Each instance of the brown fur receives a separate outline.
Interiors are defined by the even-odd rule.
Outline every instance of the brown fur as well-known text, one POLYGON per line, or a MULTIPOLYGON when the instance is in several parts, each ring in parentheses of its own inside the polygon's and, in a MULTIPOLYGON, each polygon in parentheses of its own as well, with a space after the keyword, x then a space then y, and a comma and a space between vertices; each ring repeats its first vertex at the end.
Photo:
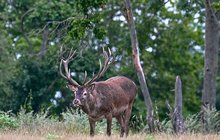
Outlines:
POLYGON ((94 82, 88 86, 84 87, 77 88, 69 86, 70 89, 76 92, 75 95, 74 104, 79 105, 84 112, 88 114, 90 126, 90 135, 93 136, 94 134, 95 126, 95 122, 99 120, 104 118, 107 119, 107 135, 111 136, 111 131, 112 117, 115 117, 119 123, 121 127, 121 134, 120 136, 128 135, 128 125, 131 114, 132 106, 136 93, 136 86, 134 82, 127 78, 122 76, 117 76, 111 78, 105 81, 95 82, 94 82))

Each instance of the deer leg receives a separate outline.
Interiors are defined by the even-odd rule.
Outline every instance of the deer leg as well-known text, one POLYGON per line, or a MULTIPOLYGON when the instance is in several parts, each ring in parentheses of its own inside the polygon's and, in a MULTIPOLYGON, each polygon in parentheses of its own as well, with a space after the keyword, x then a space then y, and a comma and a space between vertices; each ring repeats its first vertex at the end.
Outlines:
POLYGON ((125 125, 125 130, 126 136, 128 136, 129 130, 129 122, 131 114, 132 107, 130 105, 125 111, 125 119, 124 117, 125 125))
POLYGON ((95 121, 93 119, 89 118, 90 130, 90 136, 94 136, 95 128, 95 121))
POLYGON ((110 136, 111 135, 111 131, 112 121, 112 114, 110 114, 106 116, 107 122, 107 135, 110 136))
POLYGON ((123 137, 125 132, 125 127, 124 123, 123 114, 120 114, 120 115, 116 117, 116 118, 119 123, 121 128, 121 132, 120 137, 123 137))

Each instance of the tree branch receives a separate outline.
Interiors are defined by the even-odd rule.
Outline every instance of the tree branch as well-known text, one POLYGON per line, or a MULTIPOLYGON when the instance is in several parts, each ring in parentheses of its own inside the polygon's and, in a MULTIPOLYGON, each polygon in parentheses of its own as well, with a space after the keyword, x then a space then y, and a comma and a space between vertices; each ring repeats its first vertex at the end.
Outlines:
POLYGON ((216 14, 217 13, 213 8, 210 0, 206 0, 206 3, 209 10, 210 8, 210 11, 217 25, 217 29, 220 30, 220 22, 219 22, 217 17, 216 14))
POLYGON ((20 30, 20 31, 24 37, 24 38, 28 44, 29 48, 30 53, 31 52, 33 47, 33 46, 26 33, 25 34, 24 25, 24 20, 25 16, 27 16, 30 12, 34 11, 34 9, 30 9, 24 13, 21 17, 20 30))

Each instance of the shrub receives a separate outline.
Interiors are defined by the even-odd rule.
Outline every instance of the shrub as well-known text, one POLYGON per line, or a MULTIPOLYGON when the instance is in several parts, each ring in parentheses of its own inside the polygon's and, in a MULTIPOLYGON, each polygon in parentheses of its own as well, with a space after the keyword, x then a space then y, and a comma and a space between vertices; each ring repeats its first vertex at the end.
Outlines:
POLYGON ((202 126, 203 130, 202 131, 206 133, 215 133, 220 132, 220 112, 215 109, 211 109, 203 108, 204 112, 204 119, 203 117, 204 122, 203 123, 203 128, 202 126))
POLYGON ((15 117, 12 116, 12 113, 10 116, 10 112, 0 112, 0 129, 3 130, 11 130, 15 129, 19 126, 17 121, 15 117))
MULTIPOLYGON (((19 113, 15 116, 9 112, 0 112, 0 130, 4 131, 13 130, 20 132, 35 134, 47 135, 52 134, 63 133, 89 133, 89 123, 88 119, 87 114, 78 109, 74 110, 69 109, 61 114, 61 118, 57 119, 59 118, 49 116, 48 111, 43 111, 34 114, 33 111, 28 112, 22 108, 19 113)), ((185 126, 186 133, 220 133, 220 112, 215 110, 205 110, 204 122, 201 119, 201 113, 199 113, 187 116, 184 122, 185 126)), ((137 129, 140 130, 142 129, 142 132, 149 132, 148 126, 146 124, 144 117, 132 116, 130 125, 132 132, 137 132, 137 129)), ((169 134, 174 133, 172 124, 170 118, 161 121, 157 120, 157 130, 160 132, 169 134)), ((96 133, 105 133, 107 125, 105 119, 96 123, 96 133)), ((113 133, 117 133, 120 131, 119 126, 115 119, 113 119, 112 128, 113 133)))
POLYGON ((89 128, 89 125, 86 114, 85 114, 80 110, 74 110, 74 111, 70 109, 66 110, 68 111, 62 113, 63 121, 63 127, 69 132, 79 132, 83 133, 84 132, 88 132, 89 128))
MULTIPOLYGON (((67 111, 62 113, 63 121, 63 125, 65 130, 69 133, 74 133, 78 132, 83 133, 89 133, 89 128, 90 130, 87 114, 78 109, 74 110, 68 109, 67 111)), ((96 129, 96 133, 105 133, 106 131, 107 126, 106 125, 106 121, 102 120, 103 121, 98 121, 96 124, 95 131, 96 129)), ((112 130, 114 133, 117 129, 118 131, 118 126, 115 119, 113 119, 112 124, 112 130)))
POLYGON ((49 118, 48 111, 42 111, 38 113, 34 114, 33 111, 28 112, 27 113, 25 109, 21 108, 20 112, 17 115, 17 120, 19 124, 19 127, 18 131, 22 131, 26 133, 40 133, 42 134, 55 131, 59 128, 56 127, 60 127, 61 122, 58 121, 58 119, 50 117, 49 118))
MULTIPOLYGON (((205 113, 203 120, 202 122, 202 113, 198 113, 190 115, 187 116, 184 120, 185 132, 188 133, 206 133, 204 134, 213 133, 219 133, 220 131, 220 111, 207 109, 204 109, 205 113)), ((157 131, 164 133, 170 134, 174 133, 174 132, 171 120, 173 118, 169 117, 168 119, 165 119, 161 121, 157 120, 157 131)), ((149 133, 149 129, 147 124, 142 131, 149 133)), ((143 120, 138 123, 140 124, 144 124, 143 120)), ((171 115, 172 117, 172 114, 171 115)))

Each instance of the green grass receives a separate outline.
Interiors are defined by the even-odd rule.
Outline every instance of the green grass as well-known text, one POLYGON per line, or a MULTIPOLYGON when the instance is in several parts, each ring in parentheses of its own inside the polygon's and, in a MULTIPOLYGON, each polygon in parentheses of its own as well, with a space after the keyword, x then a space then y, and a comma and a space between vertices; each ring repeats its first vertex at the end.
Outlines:
MULTIPOLYGON (((48 111, 42 111, 38 113, 34 114, 32 111, 28 112, 24 109, 21 109, 19 113, 16 115, 9 112, 0 112, 0 132, 4 133, 5 132, 21 133, 23 134, 38 135, 45 136, 49 139, 53 139, 60 138, 63 134, 74 135, 76 134, 89 135, 89 124, 88 120, 87 115, 80 110, 68 110, 62 113, 60 117, 53 117, 49 116, 48 111)), ((186 133, 197 133, 210 134, 208 133, 217 134, 220 132, 220 113, 214 110, 207 110, 206 121, 207 119, 206 125, 203 124, 200 118, 200 114, 196 114, 188 116, 185 120, 186 133)), ((174 134, 170 118, 165 120, 158 122, 158 133, 174 134)), ((99 121, 96 125, 96 130, 95 134, 97 135, 101 134, 105 134, 106 130, 106 120, 102 120, 104 121, 99 121)), ((115 119, 113 119, 112 133, 118 135, 120 131, 119 126, 115 119)), ((142 131, 137 132, 130 128, 130 134, 134 134, 142 132, 149 133, 148 128, 143 126, 142 131)), ((150 135, 144 139, 150 140, 154 139, 153 135, 150 135)), ((142 126, 147 122, 137 122, 142 126)), ((131 123, 131 125, 135 123, 131 123)))

